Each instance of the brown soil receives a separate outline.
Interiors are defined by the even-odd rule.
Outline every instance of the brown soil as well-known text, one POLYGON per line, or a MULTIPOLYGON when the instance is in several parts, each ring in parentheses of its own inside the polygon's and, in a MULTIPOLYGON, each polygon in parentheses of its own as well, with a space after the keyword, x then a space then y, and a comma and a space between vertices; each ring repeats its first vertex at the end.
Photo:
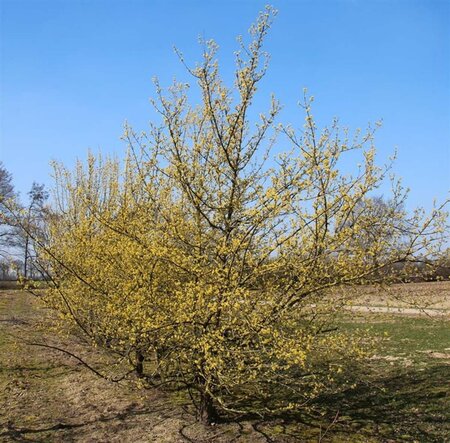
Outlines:
MULTIPOLYGON (((46 313, 32 297, 16 290, 0 294, 0 441, 5 442, 147 442, 229 442, 246 432, 252 432, 251 442, 265 441, 264 437, 246 423, 238 425, 231 424, 218 427, 207 427, 197 423, 194 416, 159 390, 139 390, 128 382, 122 385, 101 379, 71 357, 51 349, 26 345, 23 340, 55 343, 55 337, 48 333, 43 338, 40 318, 46 313)), ((73 343, 77 353, 94 365, 104 364, 104 356, 82 349, 78 343, 73 343)))
POLYGON ((450 310, 450 281, 444 281, 442 282, 408 283, 402 284, 396 284, 382 289, 374 287, 356 287, 349 296, 352 306, 362 306, 395 307, 416 309, 421 310, 426 309, 442 311, 447 314, 450 310))

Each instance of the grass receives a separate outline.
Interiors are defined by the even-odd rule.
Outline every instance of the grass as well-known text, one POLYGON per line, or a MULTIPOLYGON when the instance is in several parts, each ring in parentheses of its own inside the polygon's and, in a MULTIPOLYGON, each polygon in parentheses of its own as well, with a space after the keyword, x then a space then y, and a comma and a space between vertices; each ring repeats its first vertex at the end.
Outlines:
POLYGON ((421 317, 407 317, 396 315, 371 314, 360 317, 360 321, 342 321, 341 326, 349 330, 364 329, 376 336, 384 338, 377 353, 365 368, 364 374, 360 374, 361 380, 355 387, 339 394, 319 399, 319 404, 330 411, 330 405, 337 405, 343 414, 341 424, 346 424, 358 434, 377 437, 381 441, 397 441, 444 442, 450 434, 450 321, 442 319, 439 320, 421 317))
MULTIPOLYGON (((450 434, 450 321, 443 319, 381 314, 364 314, 340 319, 340 327, 353 331, 363 329, 384 339, 375 355, 359 373, 355 373, 355 385, 343 392, 319 397, 313 406, 313 412, 292 414, 263 420, 247 418, 222 423, 214 427, 206 427, 196 422, 183 403, 182 396, 175 400, 158 391, 141 391, 129 384, 122 386, 101 380, 72 359, 55 351, 25 345, 21 339, 36 341, 59 339, 45 326, 49 313, 29 296, 20 291, 0 291, 0 421, 0 441, 13 441, 56 442, 65 441, 172 442, 177 441, 229 443, 260 442, 424 442, 444 442, 450 434)), ((81 355, 99 367, 105 363, 105 355, 85 348, 77 343, 72 343, 81 355)))
POLYGON ((21 285, 20 284, 17 280, 0 280, 0 290, 5 290, 20 289, 21 285))
POLYGON ((352 318, 348 321, 343 320, 341 326, 349 331, 362 329, 373 335, 384 338, 380 351, 380 356, 394 356, 412 360, 417 363, 421 363, 430 364, 430 353, 446 353, 450 355, 450 334, 449 321, 445 318, 433 318, 412 316, 412 317, 398 315, 376 314, 372 314, 352 318))

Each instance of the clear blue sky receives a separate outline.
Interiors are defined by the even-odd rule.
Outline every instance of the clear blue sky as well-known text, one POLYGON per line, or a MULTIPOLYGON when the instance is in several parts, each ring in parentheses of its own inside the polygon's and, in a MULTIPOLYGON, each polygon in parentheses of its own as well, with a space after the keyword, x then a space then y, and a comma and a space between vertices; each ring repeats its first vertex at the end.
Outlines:
MULTIPOLYGON (((200 58, 201 50, 197 43, 198 35, 216 39, 221 48, 220 56, 226 72, 231 72, 236 35, 243 34, 267 1, 221 0, 157 0, 1 0, 1 133, 0 158, 14 177, 16 187, 24 196, 34 180, 50 184, 48 163, 53 158, 71 165, 77 157, 84 158, 88 148, 120 153, 124 147, 119 139, 124 121, 128 120, 136 129, 143 130, 153 115, 148 101, 153 92, 151 78, 156 75, 166 86, 174 76, 181 79, 188 78, 172 49, 175 44, 191 63, 200 58)), ((377 137, 380 159, 386 159, 397 146, 399 158, 394 169, 411 189, 410 204, 429 207, 434 196, 443 201, 450 187, 450 1, 426 0, 341 0, 289 1, 274 0, 272 4, 280 11, 267 41, 267 49, 272 55, 270 68, 260 90, 257 105, 265 103, 273 91, 284 105, 282 118, 300 126, 303 117, 296 104, 305 86, 316 99, 315 115, 324 123, 336 116, 349 128, 365 127, 368 122, 383 118, 384 124, 377 137)))

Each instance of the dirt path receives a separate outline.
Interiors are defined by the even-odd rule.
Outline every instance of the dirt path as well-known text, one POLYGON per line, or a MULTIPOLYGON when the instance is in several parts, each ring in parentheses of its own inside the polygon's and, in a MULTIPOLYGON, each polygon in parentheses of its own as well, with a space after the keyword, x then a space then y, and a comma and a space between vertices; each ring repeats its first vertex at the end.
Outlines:
POLYGON ((382 313, 404 315, 416 315, 420 316, 443 317, 450 317, 450 310, 446 309, 412 308, 399 307, 377 306, 371 306, 354 305, 346 307, 346 309, 357 312, 368 313, 382 313))
POLYGON ((450 281, 443 281, 441 282, 432 282, 397 284, 387 287, 382 290, 373 286, 365 286, 353 288, 352 301, 354 306, 358 305, 363 307, 370 306, 382 307, 409 308, 415 309, 424 308, 429 309, 432 313, 434 309, 450 312, 450 281))

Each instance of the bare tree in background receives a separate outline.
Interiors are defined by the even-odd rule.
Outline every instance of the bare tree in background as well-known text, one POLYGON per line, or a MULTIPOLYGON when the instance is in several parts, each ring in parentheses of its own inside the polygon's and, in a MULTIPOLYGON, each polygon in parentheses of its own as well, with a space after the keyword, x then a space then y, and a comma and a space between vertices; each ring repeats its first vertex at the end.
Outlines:
POLYGON ((17 231, 14 227, 9 208, 12 207, 7 203, 13 201, 17 198, 12 181, 12 176, 8 170, 4 166, 2 162, 0 162, 0 257, 7 260, 10 254, 10 249, 16 245, 17 237, 16 238, 17 231))
POLYGON ((33 182, 31 189, 28 193, 29 202, 23 213, 22 227, 26 229, 21 229, 21 246, 23 250, 24 263, 23 268, 23 274, 25 278, 29 277, 33 278, 34 256, 35 254, 30 233, 34 233, 33 238, 39 236, 39 232, 43 230, 44 220, 45 204, 48 199, 49 195, 45 188, 45 184, 40 184, 33 182))

